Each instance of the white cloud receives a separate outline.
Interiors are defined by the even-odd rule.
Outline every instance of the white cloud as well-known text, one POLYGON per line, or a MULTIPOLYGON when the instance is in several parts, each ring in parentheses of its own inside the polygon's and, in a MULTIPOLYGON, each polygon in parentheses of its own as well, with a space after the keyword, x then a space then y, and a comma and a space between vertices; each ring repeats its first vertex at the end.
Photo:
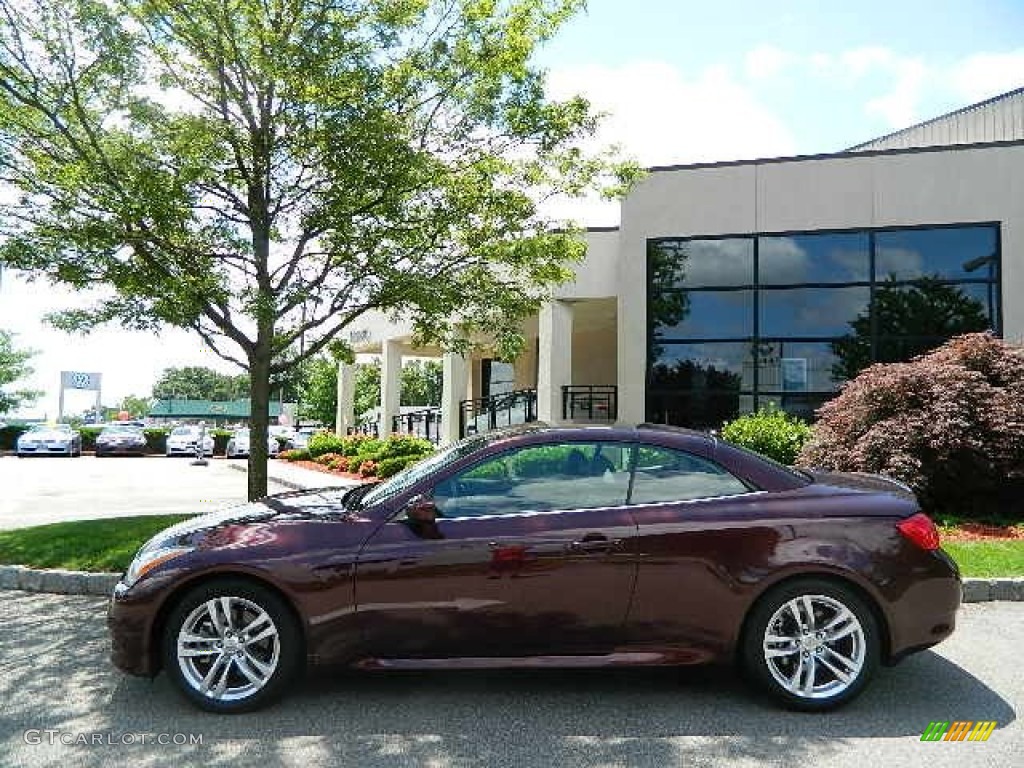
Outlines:
MULTIPOLYGON (((24 409, 23 415, 57 418, 60 371, 67 370, 103 373, 103 405, 114 406, 126 395, 148 396, 151 392, 153 383, 165 367, 200 365, 231 373, 240 372, 219 358, 195 336, 184 331, 171 329, 158 334, 128 332, 116 326, 102 328, 86 336, 67 334, 42 323, 42 317, 50 311, 90 305, 89 297, 53 287, 42 281, 28 283, 16 273, 4 271, 0 288, 0 327, 16 333, 16 347, 36 349, 39 353, 30 362, 35 374, 17 385, 45 392, 35 407, 24 409)), ((65 413, 79 413, 95 403, 95 393, 82 391, 66 393, 65 413)))
POLYGON ((745 58, 745 70, 748 77, 752 80, 766 80, 777 76, 786 67, 793 62, 795 57, 790 53, 770 44, 763 44, 749 51, 745 58))
POLYGON ((866 106, 867 114, 879 114, 888 122, 890 127, 895 130, 910 126, 920 119, 918 111, 923 89, 928 75, 928 70, 923 61, 916 59, 898 59, 890 63, 890 72, 894 79, 892 87, 885 95, 869 101, 866 106))
POLYGON ((977 102, 1024 86, 1024 48, 1015 51, 1000 53, 983 53, 968 57, 954 66, 950 78, 952 86, 959 96, 967 102, 977 102))
MULTIPOLYGON (((759 101, 753 91, 738 83, 725 68, 709 68, 690 78, 668 63, 657 61, 634 61, 619 67, 591 66, 551 71, 549 78, 549 95, 560 100, 579 93, 589 99, 596 111, 607 113, 597 140, 600 145, 619 144, 625 154, 646 166, 756 158, 794 154, 796 147, 794 139, 784 122, 759 101)), ((572 216, 586 224, 609 224, 618 220, 617 205, 588 202, 580 204, 559 204, 556 215, 572 216)))

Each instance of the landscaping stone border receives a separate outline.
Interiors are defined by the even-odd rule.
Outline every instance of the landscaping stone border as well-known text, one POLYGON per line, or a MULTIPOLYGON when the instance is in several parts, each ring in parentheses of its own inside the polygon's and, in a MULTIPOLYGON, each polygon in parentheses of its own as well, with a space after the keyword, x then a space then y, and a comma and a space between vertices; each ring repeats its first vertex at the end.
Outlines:
MULTIPOLYGON (((109 595, 120 578, 120 573, 95 573, 61 570, 40 570, 18 565, 0 565, 0 589, 61 594, 76 594, 109 595)), ((963 580, 963 602, 970 603, 997 601, 1011 601, 1024 602, 1024 577, 1010 578, 967 578, 963 580)))

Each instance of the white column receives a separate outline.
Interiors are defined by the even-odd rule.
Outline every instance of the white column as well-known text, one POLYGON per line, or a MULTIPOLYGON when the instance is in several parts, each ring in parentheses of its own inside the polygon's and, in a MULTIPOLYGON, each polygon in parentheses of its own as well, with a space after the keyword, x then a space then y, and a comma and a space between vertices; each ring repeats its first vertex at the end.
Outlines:
POLYGON ((561 301, 552 301, 542 306, 539 318, 539 337, 537 389, 538 420, 552 424, 562 422, 562 387, 572 383, 572 347, 573 313, 571 305, 561 301))
POLYGON ((393 418, 400 413, 400 401, 402 357, 402 344, 396 340, 385 340, 382 344, 381 377, 381 403, 380 420, 378 424, 379 433, 382 438, 393 431, 393 418))
POLYGON ((341 436, 346 435, 351 427, 355 427, 354 399, 355 391, 356 365, 340 361, 338 367, 338 375, 336 417, 336 435, 341 436))
POLYGON ((460 403, 467 398, 468 365, 466 360, 463 356, 453 353, 445 353, 442 360, 442 390, 441 407, 442 421, 441 444, 447 445, 460 439, 460 403))

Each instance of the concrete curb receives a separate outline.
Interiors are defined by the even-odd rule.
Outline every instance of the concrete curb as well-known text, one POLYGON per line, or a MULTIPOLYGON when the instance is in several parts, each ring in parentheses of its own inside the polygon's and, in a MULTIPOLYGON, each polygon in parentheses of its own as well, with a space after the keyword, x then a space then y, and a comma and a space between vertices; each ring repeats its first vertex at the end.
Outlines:
MULTIPOLYGON (((268 474, 268 481, 292 490, 307 490, 309 486, 279 477, 275 477, 268 474)), ((231 469, 247 474, 247 468, 233 463, 228 463, 227 466, 231 469)))
MULTIPOLYGON (((40 570, 18 565, 0 565, 0 590, 19 590, 33 592, 78 595, 110 595, 121 574, 111 573, 94 573, 60 570, 40 570)), ((1024 602, 1024 577, 987 579, 971 578, 963 579, 963 602, 968 603, 999 601, 1024 602)))

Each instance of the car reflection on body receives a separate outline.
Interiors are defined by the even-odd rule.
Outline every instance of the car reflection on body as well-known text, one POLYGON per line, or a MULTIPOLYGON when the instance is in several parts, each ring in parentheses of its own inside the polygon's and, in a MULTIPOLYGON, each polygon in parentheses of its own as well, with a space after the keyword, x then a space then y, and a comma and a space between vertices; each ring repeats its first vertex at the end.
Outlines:
POLYGON ((136 426, 121 424, 114 424, 105 427, 97 437, 95 443, 95 455, 99 457, 117 454, 145 456, 147 442, 143 430, 136 426))
POLYGON ((114 665, 129 673, 152 676, 164 668, 179 691, 200 707, 224 713, 254 709, 277 697, 307 664, 342 664, 363 669, 410 669, 608 665, 678 665, 737 660, 751 680, 785 706, 808 710, 832 709, 856 697, 879 667, 942 641, 953 631, 961 594, 960 573, 939 546, 937 531, 906 486, 880 476, 798 472, 705 434, 668 427, 529 427, 470 436, 379 484, 288 493, 178 524, 153 537, 138 553, 112 595, 108 614, 114 665))
MULTIPOLYGON (((171 457, 176 455, 195 456, 200 438, 201 427, 193 425, 183 425, 174 428, 168 436, 166 444, 166 456, 171 457)), ((214 439, 206 430, 202 442, 202 452, 204 456, 212 456, 214 449, 214 439)))
MULTIPOLYGON (((227 444, 226 453, 227 458, 234 458, 247 457, 250 452, 250 430, 246 428, 235 430, 227 444)), ((274 435, 268 435, 267 443, 268 445, 268 454, 275 457, 279 452, 279 441, 274 435)))
POLYGON ((76 457, 81 455, 82 442, 80 433, 67 424, 58 424, 54 425, 34 425, 17 438, 16 445, 16 453, 18 457, 37 455, 62 455, 72 457, 76 457))

